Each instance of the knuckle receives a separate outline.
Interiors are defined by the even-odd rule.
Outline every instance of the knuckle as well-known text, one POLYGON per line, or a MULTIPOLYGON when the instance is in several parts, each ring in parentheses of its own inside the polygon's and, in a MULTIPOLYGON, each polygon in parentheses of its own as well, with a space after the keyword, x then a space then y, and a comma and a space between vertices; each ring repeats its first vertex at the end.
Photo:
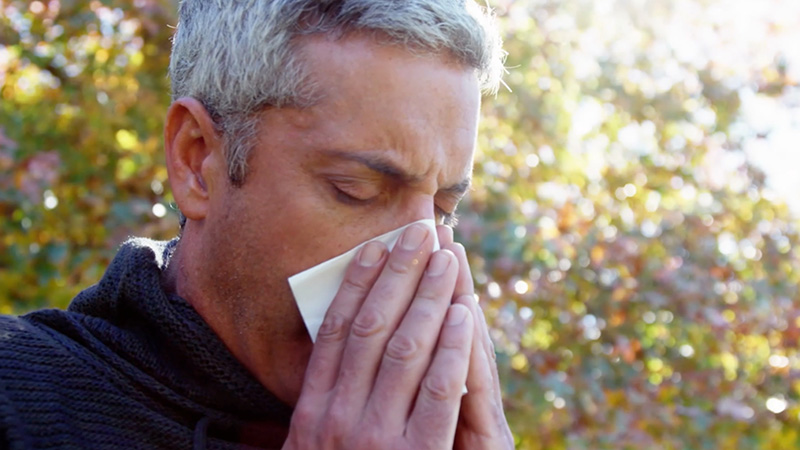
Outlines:
POLYGON ((350 276, 346 276, 343 281, 340 288, 340 293, 350 294, 358 296, 364 295, 370 288, 368 280, 357 277, 350 276))
POLYGON ((348 320, 342 315, 336 312, 332 312, 327 315, 318 331, 317 340, 324 342, 338 342, 342 341, 346 338, 348 325, 348 320))
POLYGON ((357 433, 353 438, 349 449, 361 449, 368 450, 393 448, 389 445, 396 432, 392 433, 387 427, 382 414, 377 414, 372 412, 362 416, 358 422, 357 433))
POLYGON ((313 423, 316 419, 318 413, 318 409, 309 405, 311 404, 307 402, 302 402, 297 405, 294 411, 292 417, 292 423, 300 428, 306 428, 308 424, 313 423))
POLYGON ((336 442, 339 442, 349 428, 349 411, 343 406, 342 402, 334 402, 328 410, 328 412, 321 424, 320 430, 325 437, 329 440, 336 442))
POLYGON ((428 375, 423 382, 423 390, 431 399, 441 401, 445 400, 451 397, 454 390, 453 387, 454 383, 453 383, 442 375, 434 374, 436 375, 428 375))
POLYGON ((399 275, 405 275, 409 273, 410 269, 413 264, 398 258, 391 258, 387 263, 389 270, 399 275))
POLYGON ((442 301, 447 297, 431 286, 426 286, 419 289, 416 295, 417 300, 436 303, 442 301))
POLYGON ((440 326, 441 324, 442 315, 437 313, 432 305, 427 305, 425 306, 418 306, 414 308, 413 315, 413 321, 418 324, 432 324, 438 320, 440 326))
POLYGON ((403 334, 395 334, 390 340, 387 346, 385 354, 388 359, 399 362, 406 362, 415 358, 419 353, 419 346, 415 340, 403 334))
POLYGON ((368 337, 380 332, 386 328, 386 321, 382 313, 372 306, 361 310, 353 322, 351 330, 352 334, 358 337, 368 337))
POLYGON ((359 442, 358 449, 376 449, 385 447, 385 440, 378 431, 371 428, 367 428, 359 438, 359 442))

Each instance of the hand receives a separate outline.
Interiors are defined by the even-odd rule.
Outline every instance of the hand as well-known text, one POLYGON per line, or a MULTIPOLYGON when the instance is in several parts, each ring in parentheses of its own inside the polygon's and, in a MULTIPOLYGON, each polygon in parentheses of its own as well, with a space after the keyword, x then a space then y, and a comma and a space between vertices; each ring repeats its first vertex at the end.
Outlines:
POLYGON ((433 237, 426 227, 415 225, 407 229, 391 254, 378 241, 367 244, 352 263, 320 329, 306 372, 301 394, 292 417, 289 434, 283 449, 452 449, 459 416, 462 388, 467 378, 475 328, 469 306, 451 303, 458 276, 458 260, 451 250, 440 250, 431 256, 433 237))
POLYGON ((449 250, 458 258, 459 273, 454 292, 454 304, 460 304, 469 308, 474 320, 473 340, 467 382, 468 394, 463 397, 454 449, 514 449, 514 440, 505 417, 497 368, 495 360, 495 354, 484 315, 474 296, 474 286, 464 247, 458 243, 454 243, 452 228, 438 225, 437 230, 441 248, 449 250))

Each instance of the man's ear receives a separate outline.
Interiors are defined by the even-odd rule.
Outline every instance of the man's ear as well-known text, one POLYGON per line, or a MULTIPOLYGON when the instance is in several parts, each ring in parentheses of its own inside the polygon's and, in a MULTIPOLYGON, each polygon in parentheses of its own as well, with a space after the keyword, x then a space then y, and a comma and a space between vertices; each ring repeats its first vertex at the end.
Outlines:
POLYGON ((186 97, 174 101, 168 110, 164 132, 166 164, 170 183, 177 206, 188 220, 202 220, 208 215, 210 195, 214 190, 222 187, 227 177, 226 165, 224 159, 222 138, 218 133, 208 112, 198 100, 186 97))

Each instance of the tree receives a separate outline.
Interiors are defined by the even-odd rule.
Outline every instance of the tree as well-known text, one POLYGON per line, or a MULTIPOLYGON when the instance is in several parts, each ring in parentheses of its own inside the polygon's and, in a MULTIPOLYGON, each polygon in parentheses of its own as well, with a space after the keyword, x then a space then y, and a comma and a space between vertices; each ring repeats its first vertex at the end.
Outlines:
POLYGON ((166 175, 160 138, 163 116, 169 103, 169 89, 165 71, 168 61, 169 38, 176 19, 172 1, 103 1, 0 1, 0 81, 0 218, 0 312, 8 313, 49 306, 64 307, 77 292, 98 280, 120 242, 130 234, 145 234, 164 239, 175 234, 176 215, 169 211, 170 194, 165 190, 166 175))
POLYGON ((780 95, 794 83, 780 67, 781 59, 753 58, 752 66, 734 67, 714 53, 726 51, 710 22, 722 2, 601 2, 577 1, 508 2, 502 6, 510 70, 506 80, 511 89, 486 103, 475 187, 458 229, 473 257, 472 266, 497 338, 510 418, 522 448, 688 448, 789 448, 797 445, 797 360, 798 316, 796 227, 785 206, 771 199, 762 174, 748 163, 742 151, 745 139, 740 118, 740 92, 754 83, 758 95, 780 95))
MULTIPOLYGON (((508 89, 485 101, 473 191, 462 208, 457 235, 467 246, 480 295, 496 341, 509 418, 521 449, 610 449, 789 448, 798 445, 800 305, 796 223, 785 205, 775 199, 761 172, 750 164, 742 149, 757 136, 742 121, 742 95, 784 98, 797 88, 790 69, 766 38, 731 55, 726 28, 735 24, 722 0, 607 0, 503 0, 496 3, 509 57, 508 89)), ((118 244, 130 234, 170 239, 178 231, 162 158, 161 129, 169 98, 166 70, 175 6, 171 0, 14 1, 0 1, 0 218, 0 313, 17 313, 46 306, 64 307, 79 290, 98 280, 118 244)), ((789 25, 776 19, 766 30, 778 36, 789 25)), ((757 3, 782 8, 788 18, 791 3, 774 0, 757 3)))

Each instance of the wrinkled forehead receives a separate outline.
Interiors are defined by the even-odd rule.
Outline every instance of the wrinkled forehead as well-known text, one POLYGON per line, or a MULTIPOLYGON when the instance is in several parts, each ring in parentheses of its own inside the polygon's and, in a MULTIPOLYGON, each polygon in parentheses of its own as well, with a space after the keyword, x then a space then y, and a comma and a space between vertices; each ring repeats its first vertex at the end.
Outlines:
POLYGON ((312 107, 298 109, 289 117, 295 128, 309 131, 298 136, 320 136, 329 141, 329 150, 383 152, 388 162, 404 169, 411 179, 427 179, 442 186, 457 184, 469 178, 475 146, 480 103, 480 88, 477 76, 471 68, 465 67, 446 56, 413 54, 400 47, 377 44, 367 36, 360 35, 334 39, 318 36, 308 38, 302 51, 310 82, 315 88, 318 100, 312 107))

